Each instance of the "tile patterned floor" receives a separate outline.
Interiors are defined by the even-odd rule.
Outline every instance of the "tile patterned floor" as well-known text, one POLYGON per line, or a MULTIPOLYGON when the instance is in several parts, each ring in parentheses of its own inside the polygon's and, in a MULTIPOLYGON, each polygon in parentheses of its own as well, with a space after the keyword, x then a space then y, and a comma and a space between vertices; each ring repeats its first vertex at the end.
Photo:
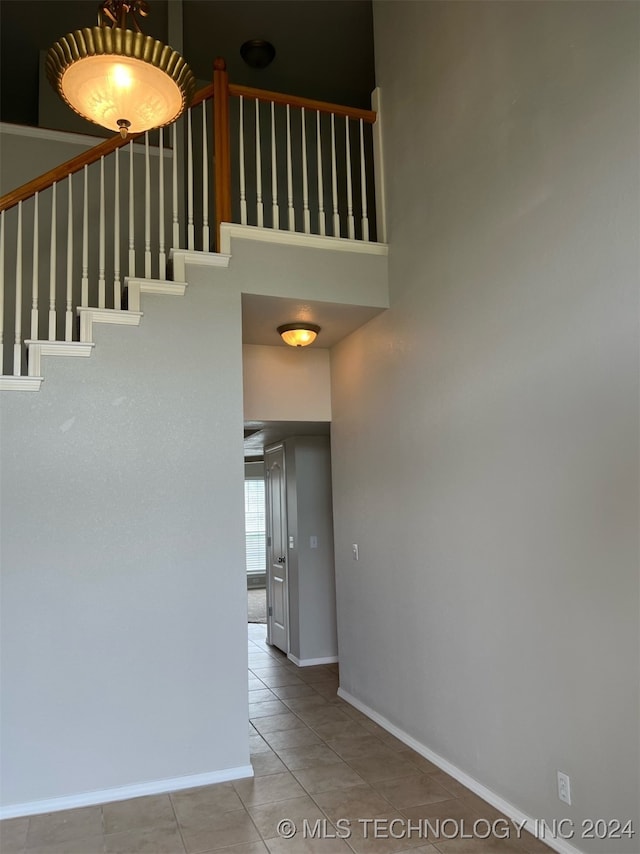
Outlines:
POLYGON ((0 823, 0 853, 9 854, 203 854, 214 851, 218 854, 374 854, 530 854, 551 850, 525 832, 520 839, 513 829, 510 838, 462 839, 456 829, 469 834, 476 820, 487 819, 477 825, 480 836, 497 819, 500 836, 509 823, 499 813, 460 784, 337 697, 337 665, 298 668, 265 643, 265 625, 249 625, 249 695, 251 756, 256 778, 173 793, 7 821, 0 823), (291 840, 278 835, 277 825, 287 818, 300 829, 291 840), (303 838, 304 821, 325 838, 303 838), (442 835, 425 834, 426 818, 442 835), (349 828, 352 833, 348 839, 338 837, 349 828), (421 829, 409 833, 410 824, 421 829))

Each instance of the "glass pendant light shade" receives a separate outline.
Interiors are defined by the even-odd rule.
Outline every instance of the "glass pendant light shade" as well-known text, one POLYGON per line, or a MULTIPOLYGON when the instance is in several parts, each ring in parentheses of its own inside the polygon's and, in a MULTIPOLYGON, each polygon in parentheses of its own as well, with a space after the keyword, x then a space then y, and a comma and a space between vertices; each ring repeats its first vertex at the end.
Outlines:
POLYGON ((313 343, 320 331, 320 327, 314 324, 301 322, 282 325, 277 330, 285 343, 293 347, 300 347, 307 346, 313 343))
POLYGON ((82 117, 113 131, 137 133, 166 125, 177 119, 191 101, 195 88, 195 79, 184 59, 175 51, 154 38, 128 29, 101 26, 79 30, 68 34, 50 48, 46 62, 46 70, 49 81, 69 106, 82 117))

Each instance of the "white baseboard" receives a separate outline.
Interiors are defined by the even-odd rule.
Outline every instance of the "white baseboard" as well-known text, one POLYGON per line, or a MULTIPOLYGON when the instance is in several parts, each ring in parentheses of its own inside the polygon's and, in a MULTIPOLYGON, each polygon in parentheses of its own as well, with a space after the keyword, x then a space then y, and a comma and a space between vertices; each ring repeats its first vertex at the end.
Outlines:
POLYGON ((329 664, 338 663, 338 656, 333 656, 309 659, 300 659, 289 652, 287 658, 300 667, 304 667, 329 664))
POLYGON ((111 802, 126 800, 147 795, 159 794, 245 778, 254 776, 253 766, 247 765, 194 775, 160 780, 54 798, 4 806, 0 807, 0 820, 52 812, 111 802))
MULTIPOLYGON (((519 825, 524 825, 529 832, 535 835, 536 827, 540 826, 541 819, 533 819, 454 765, 412 737, 343 689, 339 687, 338 696, 370 718, 384 729, 434 764, 519 825)), ((570 844, 567 840, 546 835, 542 842, 560 854, 584 854, 581 850, 570 844)))

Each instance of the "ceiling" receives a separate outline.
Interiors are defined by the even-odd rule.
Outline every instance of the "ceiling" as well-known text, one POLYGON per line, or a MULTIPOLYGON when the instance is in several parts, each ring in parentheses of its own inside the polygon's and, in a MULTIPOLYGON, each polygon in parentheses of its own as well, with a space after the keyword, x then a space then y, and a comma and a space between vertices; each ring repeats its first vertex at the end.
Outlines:
POLYGON ((244 448, 245 460, 259 459, 263 457, 264 447, 294 436, 324 436, 330 434, 330 424, 326 422, 265 422, 254 421, 245 423, 245 433, 244 448))
POLYGON ((242 298, 243 336, 243 343, 287 347, 277 332, 277 327, 283 324, 298 321, 307 321, 318 325, 322 328, 313 347, 328 349, 384 310, 377 307, 358 306, 316 301, 301 301, 293 299, 251 295, 244 294, 242 298))

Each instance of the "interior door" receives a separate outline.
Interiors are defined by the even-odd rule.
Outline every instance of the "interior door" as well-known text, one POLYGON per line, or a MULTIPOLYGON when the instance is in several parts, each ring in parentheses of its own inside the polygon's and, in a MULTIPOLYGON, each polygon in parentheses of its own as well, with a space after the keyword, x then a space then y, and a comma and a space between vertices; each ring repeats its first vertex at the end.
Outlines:
POLYGON ((288 654, 289 648, 288 626, 289 616, 287 558, 287 520, 284 446, 278 445, 265 451, 267 521, 267 602, 268 609, 267 626, 267 641, 288 654))

